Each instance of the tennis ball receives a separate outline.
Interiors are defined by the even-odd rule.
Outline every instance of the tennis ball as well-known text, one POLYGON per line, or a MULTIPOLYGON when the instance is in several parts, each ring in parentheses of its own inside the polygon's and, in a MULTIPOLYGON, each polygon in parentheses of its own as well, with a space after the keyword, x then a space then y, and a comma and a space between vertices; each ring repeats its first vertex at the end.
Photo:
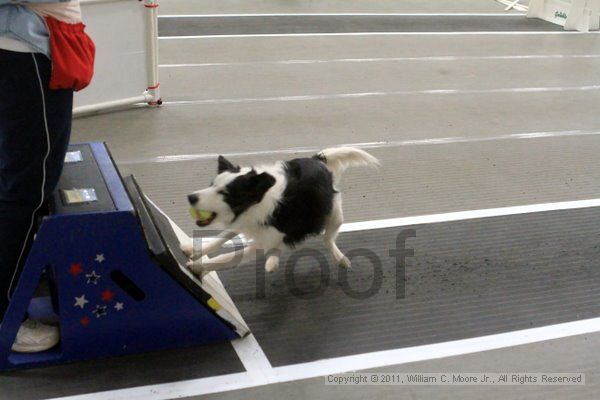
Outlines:
POLYGON ((193 218, 201 221, 210 219, 213 215, 213 213, 209 211, 204 211, 198 210, 192 207, 191 209, 190 207, 190 213, 193 218))

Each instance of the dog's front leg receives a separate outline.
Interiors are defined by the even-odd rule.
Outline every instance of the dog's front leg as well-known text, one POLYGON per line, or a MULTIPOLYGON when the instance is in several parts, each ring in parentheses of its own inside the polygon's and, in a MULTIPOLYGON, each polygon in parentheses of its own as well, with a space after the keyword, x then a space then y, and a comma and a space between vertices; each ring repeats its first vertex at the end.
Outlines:
POLYGON ((188 258, 192 258, 194 254, 194 243, 192 238, 189 238, 179 244, 181 249, 188 258))
POLYGON ((218 250, 228 241, 234 238, 240 234, 238 232, 230 231, 226 230, 219 233, 219 235, 213 240, 206 244, 203 244, 201 250, 201 255, 207 255, 214 252, 218 250))
POLYGON ((243 249, 230 253, 222 254, 213 258, 205 256, 199 259, 190 261, 186 264, 194 273, 199 275, 205 272, 233 268, 253 260, 256 256, 256 248, 252 244, 243 249))
POLYGON ((195 260, 199 260, 204 256, 214 252, 221 248, 226 242, 236 237, 238 234, 237 232, 229 231, 223 231, 214 239, 206 244, 203 243, 200 251, 196 251, 193 240, 181 244, 181 249, 190 259, 195 260))

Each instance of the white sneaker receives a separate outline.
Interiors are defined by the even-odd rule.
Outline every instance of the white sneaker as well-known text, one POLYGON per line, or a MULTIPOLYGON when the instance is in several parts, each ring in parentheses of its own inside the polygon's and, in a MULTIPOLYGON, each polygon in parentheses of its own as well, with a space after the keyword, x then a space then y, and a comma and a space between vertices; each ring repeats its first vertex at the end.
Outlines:
POLYGON ((53 326, 45 325, 37 321, 27 319, 21 326, 17 334, 17 337, 12 347, 12 351, 23 353, 32 353, 45 351, 55 346, 59 341, 60 337, 58 328, 53 326))

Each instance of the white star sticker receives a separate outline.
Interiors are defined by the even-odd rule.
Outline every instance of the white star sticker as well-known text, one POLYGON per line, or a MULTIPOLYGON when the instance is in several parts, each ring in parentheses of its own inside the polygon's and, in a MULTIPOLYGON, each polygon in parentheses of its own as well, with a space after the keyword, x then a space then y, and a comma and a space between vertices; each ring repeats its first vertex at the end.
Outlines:
POLYGON ((108 307, 104 306, 97 305, 95 309, 91 312, 97 317, 95 318, 100 318, 107 315, 107 308, 108 307))
POLYGON ((120 311, 124 309, 124 303, 120 302, 117 302, 114 307, 116 309, 114 310, 120 311))
POLYGON ((76 303, 75 301, 74 307, 80 307, 82 310, 89 301, 85 299, 85 295, 83 295, 79 297, 75 297, 76 303))
POLYGON ((96 262, 101 263, 106 260, 105 259, 105 258, 104 254, 97 254, 95 260, 96 262))
POLYGON ((87 282, 88 284, 92 284, 97 285, 98 280, 101 278, 101 275, 98 275, 95 270, 90 273, 91 274, 86 274, 87 282))

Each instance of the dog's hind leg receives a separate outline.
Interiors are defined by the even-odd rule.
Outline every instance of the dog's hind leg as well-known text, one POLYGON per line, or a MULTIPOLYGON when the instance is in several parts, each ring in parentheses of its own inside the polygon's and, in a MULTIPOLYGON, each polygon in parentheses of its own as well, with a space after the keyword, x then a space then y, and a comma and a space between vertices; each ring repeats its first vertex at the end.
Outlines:
POLYGON ((266 255, 265 270, 270 273, 275 271, 278 269, 281 252, 282 251, 278 249, 274 249, 266 253, 266 255))
POLYGON ((327 220, 324 235, 324 242, 336 263, 341 267, 350 268, 351 266, 350 260, 341 252, 336 243, 336 240, 338 235, 339 229, 343 223, 343 216, 341 196, 340 194, 335 194, 332 210, 327 220))

